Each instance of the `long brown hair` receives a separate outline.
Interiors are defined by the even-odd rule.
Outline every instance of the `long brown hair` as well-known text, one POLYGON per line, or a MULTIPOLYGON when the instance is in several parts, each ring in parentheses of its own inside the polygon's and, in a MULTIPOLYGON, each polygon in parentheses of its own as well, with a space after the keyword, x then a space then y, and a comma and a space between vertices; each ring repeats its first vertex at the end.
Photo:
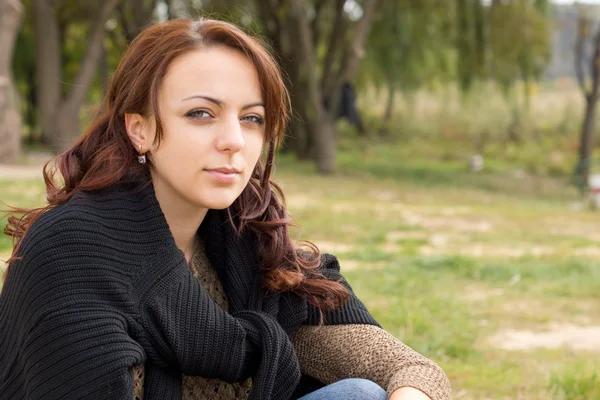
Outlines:
POLYGON ((13 237, 14 245, 9 267, 16 258, 21 241, 33 222, 46 211, 65 203, 77 193, 102 189, 120 182, 145 176, 145 166, 135 162, 137 154, 128 137, 125 125, 125 112, 146 115, 151 109, 156 119, 156 139, 159 144, 163 134, 158 106, 158 91, 169 65, 178 57, 191 51, 217 45, 230 47, 242 52, 256 66, 266 109, 265 122, 266 159, 259 161, 247 186, 228 210, 230 218, 238 233, 249 228, 258 238, 258 254, 263 274, 263 285, 274 292, 293 291, 321 309, 336 308, 348 298, 348 291, 342 284, 325 279, 318 269, 320 261, 318 248, 307 241, 309 252, 297 252, 289 234, 290 219, 283 204, 284 198, 281 188, 270 179, 275 153, 281 139, 291 111, 289 96, 277 64, 265 45, 233 25, 222 21, 203 19, 195 20, 179 19, 153 25, 141 32, 133 41, 119 63, 98 113, 85 134, 70 148, 56 157, 54 165, 49 162, 43 167, 48 203, 46 207, 29 210, 14 208, 4 232, 13 237), (57 171, 64 182, 59 185, 54 179, 57 171))

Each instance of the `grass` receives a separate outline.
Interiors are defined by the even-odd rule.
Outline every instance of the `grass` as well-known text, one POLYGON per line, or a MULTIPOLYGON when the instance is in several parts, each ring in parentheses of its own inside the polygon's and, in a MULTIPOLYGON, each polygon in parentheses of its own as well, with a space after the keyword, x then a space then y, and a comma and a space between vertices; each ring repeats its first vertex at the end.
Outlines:
POLYGON ((579 362, 570 368, 556 373, 552 374, 550 380, 550 389, 556 399, 571 399, 584 400, 594 398, 600 398, 600 377, 597 369, 590 364, 579 362))
MULTIPOLYGON (((470 174, 461 163, 409 158, 407 149, 380 144, 361 151, 342 146, 339 175, 325 177, 316 175, 312 166, 283 157, 275 177, 286 193, 289 210, 300 227, 293 230, 294 238, 314 240, 324 252, 336 253, 350 283, 384 327, 412 347, 437 361, 451 378, 456 399, 600 399, 599 348, 594 351, 532 347, 526 350, 506 350, 492 338, 509 329, 543 332, 563 323, 578 326, 600 325, 600 251, 598 247, 600 214, 585 210, 574 211, 569 204, 577 199, 577 192, 562 179, 527 175, 518 179, 503 165, 482 174, 470 174)), ((43 203, 44 191, 40 180, 0 181, 0 200, 12 205, 31 206, 43 203)), ((0 256, 10 251, 10 239, 0 237, 0 256)))
POLYGON ((332 177, 320 177, 311 173, 310 167, 284 159, 277 176, 287 194, 292 215, 301 226, 294 235, 313 240, 325 251, 336 252, 351 284, 385 328, 414 348, 441 364, 452 381, 456 399, 598 399, 598 379, 591 371, 600 371, 599 348, 594 351, 576 351, 561 347, 507 351, 492 340, 498 333, 511 329, 544 332, 559 324, 583 326, 600 324, 600 302, 597 297, 600 286, 600 254, 598 246, 600 215, 586 210, 574 211, 570 204, 578 199, 577 191, 563 179, 533 176, 518 179, 503 169, 478 175, 470 173, 457 163, 446 168, 440 162, 390 156, 394 148, 379 150, 372 147, 367 150, 344 150, 340 157, 342 173, 332 177), (577 368, 583 362, 587 369, 577 368))

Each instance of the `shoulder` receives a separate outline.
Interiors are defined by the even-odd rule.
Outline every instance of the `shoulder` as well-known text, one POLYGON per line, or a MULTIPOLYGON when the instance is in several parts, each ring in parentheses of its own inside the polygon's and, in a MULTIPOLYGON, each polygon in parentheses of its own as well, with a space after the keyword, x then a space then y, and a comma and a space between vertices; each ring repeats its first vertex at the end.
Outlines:
POLYGON ((26 233, 20 245, 18 255, 22 259, 31 260, 42 253, 46 258, 59 253, 67 253, 72 250, 85 247, 86 239, 90 238, 99 228, 93 215, 86 212, 78 201, 74 199, 64 204, 46 211, 33 221, 26 233))
POLYGON ((66 203, 43 213, 32 224, 22 240, 17 256, 17 260, 11 265, 4 288, 7 292, 12 291, 19 293, 23 301, 28 302, 35 308, 40 307, 45 309, 59 303, 87 301, 93 302, 97 299, 107 299, 121 301, 125 299, 134 275, 144 262, 143 253, 128 237, 135 236, 127 234, 127 227, 117 218, 110 216, 110 208, 103 204, 96 195, 87 194, 75 197, 66 203))
POLYGON ((107 252, 127 250, 137 239, 133 227, 141 225, 142 213, 136 211, 135 197, 120 196, 110 189, 88 193, 79 193, 67 202, 43 213, 32 224, 26 234, 20 247, 19 256, 27 258, 41 252, 48 254, 79 252, 83 250, 90 250, 92 254, 102 254, 107 252))

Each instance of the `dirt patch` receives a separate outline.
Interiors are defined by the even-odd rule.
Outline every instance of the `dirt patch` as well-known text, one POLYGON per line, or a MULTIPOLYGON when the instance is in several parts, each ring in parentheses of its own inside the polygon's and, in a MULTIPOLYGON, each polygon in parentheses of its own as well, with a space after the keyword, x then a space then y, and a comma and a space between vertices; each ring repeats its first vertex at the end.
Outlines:
POLYGON ((454 217, 454 216, 467 214, 471 212, 471 209, 468 207, 445 207, 441 209, 440 210, 441 215, 448 217, 454 217))
POLYGON ((42 170, 45 163, 53 157, 53 154, 41 152, 36 152, 32 151, 25 155, 25 164, 0 164, 0 179, 8 179, 13 180, 42 178, 42 170))
POLYGON ((588 246, 589 247, 579 248, 574 250, 574 255, 580 256, 595 257, 600 257, 600 248, 596 247, 592 247, 588 246))
POLYGON ((394 192, 390 191, 373 191, 368 194, 368 197, 373 198, 380 201, 388 202, 396 199, 398 195, 394 192))
POLYGON ((286 203, 287 207, 291 210, 301 210, 318 205, 319 199, 312 196, 300 195, 294 195, 292 196, 286 196, 286 203))
POLYGON ((402 217, 408 224, 421 226, 427 229, 434 230, 444 229, 456 232, 475 232, 482 233, 491 232, 493 229, 493 225, 490 221, 483 219, 473 219, 438 216, 425 216, 421 214, 405 210, 402 213, 402 217))
POLYGON ((505 292, 504 288, 499 288, 485 289, 473 287, 466 287, 463 292, 464 294, 461 296, 464 300, 476 302, 482 301, 493 297, 497 297, 504 296, 505 292))
POLYGON ((479 257, 499 257, 518 258, 526 256, 540 257, 552 255, 555 253, 555 249, 548 246, 534 246, 521 248, 513 246, 495 246, 476 244, 460 249, 459 253, 464 256, 479 257))
POLYGON ((553 218, 547 218, 545 221, 547 228, 550 233, 555 235, 576 236, 582 237, 594 241, 600 241, 600 234, 597 228, 597 224, 584 223, 583 221, 574 220, 564 217, 555 217, 553 218))
POLYGON ((32 166, 10 165, 0 164, 0 179, 13 180, 29 179, 42 178, 42 166, 32 166))
POLYGON ((335 203, 332 207, 332 211, 335 215, 336 214, 355 213, 357 209, 355 205, 348 203, 338 202, 340 203, 335 203))
POLYGON ((395 243, 402 240, 413 239, 427 239, 428 237, 427 232, 419 231, 389 231, 386 236, 386 241, 390 243, 395 243))
POLYGON ((437 241, 430 240, 429 245, 421 246, 418 251, 422 255, 433 255, 448 254, 451 248, 450 254, 459 254, 463 256, 478 258, 485 257, 493 257, 520 258, 525 256, 540 257, 549 256, 555 254, 556 250, 553 248, 545 246, 534 246, 521 248, 517 247, 491 245, 485 244, 475 244, 467 245, 463 247, 458 246, 447 247, 447 242, 438 237, 437 241))
POLYGON ((574 350, 600 352, 600 325, 588 326, 580 326, 568 324, 552 324, 547 331, 519 330, 506 330, 499 333, 490 338, 489 342, 492 346, 508 350, 531 350, 540 348, 551 349, 568 348, 574 350))

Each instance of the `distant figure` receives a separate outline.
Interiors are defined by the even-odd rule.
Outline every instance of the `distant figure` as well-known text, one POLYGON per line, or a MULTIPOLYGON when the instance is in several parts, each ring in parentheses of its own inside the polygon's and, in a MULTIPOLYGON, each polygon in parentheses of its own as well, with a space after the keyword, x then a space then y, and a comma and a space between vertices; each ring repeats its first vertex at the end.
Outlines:
MULTIPOLYGON (((350 124, 356 126, 359 132, 364 135, 366 132, 359 112, 356 105, 356 92, 350 82, 345 82, 341 89, 341 96, 339 109, 335 116, 336 116, 336 120, 342 118, 346 118, 350 124)), ((324 100, 325 107, 328 111, 330 109, 329 98, 326 96, 324 100)))

